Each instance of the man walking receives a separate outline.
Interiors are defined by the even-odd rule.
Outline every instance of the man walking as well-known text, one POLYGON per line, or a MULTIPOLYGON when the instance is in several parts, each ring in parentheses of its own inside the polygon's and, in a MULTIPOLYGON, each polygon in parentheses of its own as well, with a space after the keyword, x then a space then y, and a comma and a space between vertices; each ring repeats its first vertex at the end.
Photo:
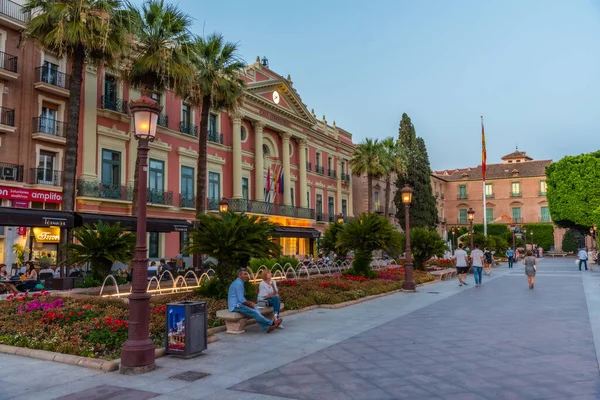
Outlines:
POLYGON ((481 286, 482 282, 482 275, 484 260, 485 257, 483 251, 480 250, 478 244, 474 244, 474 249, 471 253, 471 259, 473 267, 473 270, 476 286, 477 287, 481 286))
POLYGON ((455 266, 457 271, 457 277, 459 281, 459 286, 468 285, 465 279, 468 272, 468 265, 467 260, 468 256, 466 252, 463 248, 464 246, 463 244, 459 244, 459 249, 456 250, 453 260, 455 266))
POLYGON ((578 254, 579 262, 579 269, 581 272, 582 268, 582 264, 585 265, 585 269, 586 271, 588 270, 588 266, 587 262, 588 258, 587 249, 585 248, 581 248, 578 254))
POLYGON ((514 257, 515 253, 513 249, 510 246, 509 248, 506 252, 506 255, 508 259, 508 268, 513 268, 514 261, 514 257))

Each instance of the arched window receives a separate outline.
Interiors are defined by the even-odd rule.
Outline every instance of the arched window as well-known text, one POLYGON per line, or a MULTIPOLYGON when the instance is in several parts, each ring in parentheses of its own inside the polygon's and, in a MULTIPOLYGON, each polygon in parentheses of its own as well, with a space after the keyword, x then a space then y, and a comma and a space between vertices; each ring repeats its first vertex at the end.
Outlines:
POLYGON ((269 149, 267 145, 263 144, 263 155, 265 156, 269 156, 270 154, 270 153, 269 149))

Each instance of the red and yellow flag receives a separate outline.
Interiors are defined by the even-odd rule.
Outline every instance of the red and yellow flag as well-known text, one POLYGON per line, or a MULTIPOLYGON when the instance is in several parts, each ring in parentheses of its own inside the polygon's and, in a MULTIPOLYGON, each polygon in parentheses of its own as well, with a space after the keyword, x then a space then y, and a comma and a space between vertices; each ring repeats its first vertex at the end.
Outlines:
POLYGON ((483 117, 481 117, 482 137, 482 177, 485 182, 486 179, 486 146, 485 135, 484 130, 483 117))

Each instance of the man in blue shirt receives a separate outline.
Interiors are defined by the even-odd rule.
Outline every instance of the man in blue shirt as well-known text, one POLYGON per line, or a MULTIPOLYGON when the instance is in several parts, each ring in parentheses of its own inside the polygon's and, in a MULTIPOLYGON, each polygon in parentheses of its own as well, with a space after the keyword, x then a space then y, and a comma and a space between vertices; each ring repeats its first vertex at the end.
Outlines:
POLYGON ((579 264, 579 269, 581 272, 582 263, 585 267, 586 272, 588 269, 587 261, 588 259, 587 249, 585 248, 581 248, 578 254, 579 264))
POLYGON ((514 251, 510 246, 509 248, 506 252, 506 256, 508 257, 508 268, 513 268, 514 260, 514 251))
POLYGON ((239 313, 249 317, 255 319, 268 334, 281 324, 282 320, 281 317, 275 321, 272 321, 266 318, 255 308, 256 304, 253 302, 246 300, 244 293, 244 282, 249 281, 249 275, 246 268, 240 268, 238 271, 237 279, 230 285, 228 293, 228 307, 229 311, 239 313))

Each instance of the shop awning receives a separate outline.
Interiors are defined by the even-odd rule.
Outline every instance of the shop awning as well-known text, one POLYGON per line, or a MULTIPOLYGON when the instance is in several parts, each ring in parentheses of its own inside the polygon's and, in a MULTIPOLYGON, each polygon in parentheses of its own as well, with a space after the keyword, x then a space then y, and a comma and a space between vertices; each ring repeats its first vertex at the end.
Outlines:
POLYGON ((0 207, 0 226, 13 226, 36 227, 50 226, 65 227, 74 227, 74 218, 72 213, 61 211, 18 208, 12 208, 0 207))
POLYGON ((284 226, 275 227, 275 231, 282 237, 307 238, 319 238, 321 234, 319 231, 313 228, 294 227, 284 226))
MULTIPOLYGON (((119 222, 121 226, 131 231, 135 231, 137 228, 137 218, 132 216, 109 215, 86 213, 75 213, 75 226, 81 226, 84 224, 88 224, 92 225, 100 220, 104 223, 111 225, 119 222)), ((192 225, 188 220, 152 218, 147 218, 147 232, 186 232, 191 229, 192 225)))

